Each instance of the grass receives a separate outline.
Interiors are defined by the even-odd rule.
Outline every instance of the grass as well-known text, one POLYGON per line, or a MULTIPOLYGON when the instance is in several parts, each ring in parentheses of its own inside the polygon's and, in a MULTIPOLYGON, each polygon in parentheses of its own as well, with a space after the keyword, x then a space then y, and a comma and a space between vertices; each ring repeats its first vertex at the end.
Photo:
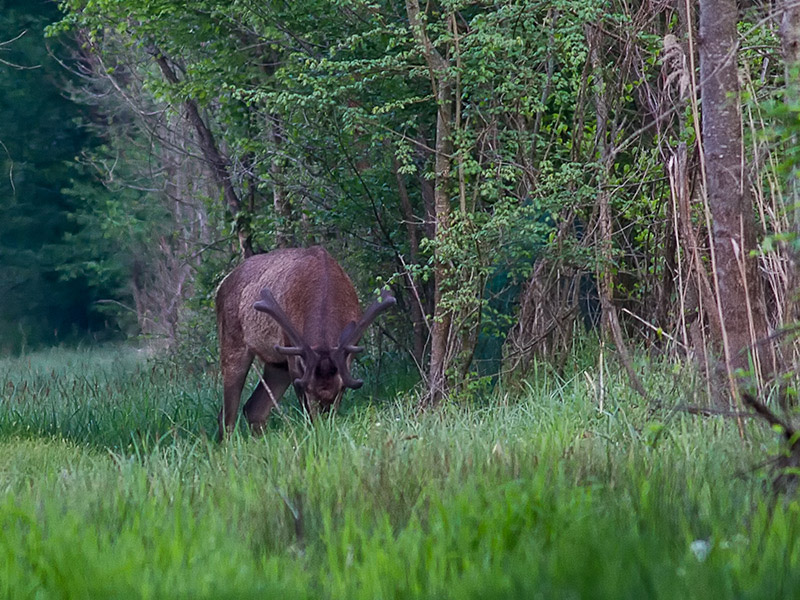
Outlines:
MULTIPOLYGON (((292 408, 261 438, 243 432, 220 446, 211 440, 220 394, 218 379, 145 361, 132 350, 54 351, 0 362, 0 597, 16 598, 493 598, 790 598, 800 582, 800 509, 795 501, 778 503, 771 511, 762 476, 752 468, 776 448, 774 434, 750 423, 744 443, 733 422, 649 410, 633 396, 623 380, 607 373, 603 412, 598 410, 593 372, 562 380, 542 370, 522 394, 416 415, 411 398, 352 398, 344 414, 309 425, 292 408)), ((667 405, 684 397, 664 371, 651 369, 648 384, 667 405)))

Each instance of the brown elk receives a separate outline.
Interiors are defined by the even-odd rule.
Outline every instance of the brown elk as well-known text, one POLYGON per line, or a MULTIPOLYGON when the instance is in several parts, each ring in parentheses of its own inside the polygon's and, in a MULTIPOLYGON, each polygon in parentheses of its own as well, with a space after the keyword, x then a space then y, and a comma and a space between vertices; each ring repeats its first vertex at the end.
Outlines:
POLYGON ((262 430, 271 411, 291 383, 309 417, 337 408, 345 388, 358 389, 363 383, 349 373, 353 355, 364 349, 356 345, 368 326, 381 312, 394 304, 396 300, 386 292, 370 306, 362 316, 355 288, 347 274, 324 248, 313 247, 306 249, 283 249, 250 257, 228 274, 217 289, 216 304, 224 394, 223 405, 219 415, 220 438, 234 428, 242 390, 253 359, 258 356, 264 363, 263 377, 244 406, 244 414, 253 430, 262 430))

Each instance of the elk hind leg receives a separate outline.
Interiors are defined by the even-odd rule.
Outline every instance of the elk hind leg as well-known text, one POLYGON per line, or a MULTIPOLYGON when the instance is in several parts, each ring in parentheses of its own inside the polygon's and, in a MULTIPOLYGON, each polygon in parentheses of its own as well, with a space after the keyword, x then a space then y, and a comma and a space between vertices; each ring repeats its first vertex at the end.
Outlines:
POLYGON ((287 364, 273 364, 267 363, 264 368, 262 380, 258 384, 245 405, 244 412, 249 424, 254 432, 259 432, 263 430, 271 411, 277 404, 290 384, 290 377, 287 364))
POLYGON ((223 353, 222 367, 223 387, 223 405, 218 417, 219 425, 219 434, 220 440, 224 439, 226 434, 232 432, 235 426, 243 387, 255 355, 246 351, 240 351, 223 353))

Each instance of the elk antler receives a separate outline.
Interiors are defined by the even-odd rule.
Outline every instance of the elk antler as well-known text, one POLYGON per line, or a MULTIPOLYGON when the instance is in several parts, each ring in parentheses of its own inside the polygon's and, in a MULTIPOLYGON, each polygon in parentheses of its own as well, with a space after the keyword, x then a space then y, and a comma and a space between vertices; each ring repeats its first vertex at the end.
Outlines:
POLYGON ((254 304, 254 308, 259 311, 264 312, 271 316, 285 332, 293 345, 288 347, 282 346, 274 346, 279 353, 286 355, 307 355, 309 347, 303 338, 298 332, 276 300, 268 287, 264 287, 261 291, 261 299, 254 304))
POLYGON ((350 321, 340 334, 340 339, 337 348, 344 348, 349 353, 353 354, 362 352, 365 349, 361 346, 342 344, 343 340, 350 340, 357 326, 356 321, 350 321))
POLYGON ((268 314, 275 320, 288 336, 293 346, 284 346, 276 345, 275 349, 279 354, 301 356, 305 361, 303 377, 295 380, 293 384, 305 390, 310 381, 318 360, 318 356, 309 346, 296 329, 276 300, 267 286, 261 290, 261 299, 254 304, 255 309, 268 314))
POLYGON ((359 352, 363 349, 353 345, 358 342, 366 329, 379 314, 396 304, 396 300, 387 290, 383 290, 380 297, 371 304, 357 323, 352 322, 343 330, 339 340, 339 349, 344 349, 350 352, 359 352))
POLYGON ((366 329, 379 314, 396 304, 396 300, 387 290, 383 290, 380 297, 372 303, 358 322, 352 321, 346 326, 340 335, 338 346, 333 352, 332 357, 345 387, 357 389, 363 385, 363 380, 354 378, 350 373, 347 358, 349 354, 353 354, 363 351, 363 347, 355 345, 359 340, 366 329))

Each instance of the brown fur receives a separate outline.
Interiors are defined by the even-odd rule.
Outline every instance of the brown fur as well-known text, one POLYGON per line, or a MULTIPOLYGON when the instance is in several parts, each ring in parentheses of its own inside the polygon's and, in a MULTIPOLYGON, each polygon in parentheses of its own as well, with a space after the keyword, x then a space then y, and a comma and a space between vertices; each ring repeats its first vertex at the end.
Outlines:
MULTIPOLYGON (((219 416, 220 436, 233 429, 237 416, 241 393, 249 369, 255 357, 259 357, 265 364, 264 376, 246 404, 244 412, 253 429, 262 429, 271 410, 293 380, 300 399, 312 418, 317 412, 337 406, 343 390, 342 376, 330 359, 331 351, 337 347, 341 333, 350 322, 360 322, 361 312, 355 289, 349 277, 325 249, 318 246, 306 249, 283 249, 250 257, 232 271, 223 281, 217 290, 216 303, 224 392, 224 402, 219 416), (273 317, 254 308, 264 288, 268 288, 293 326, 319 358, 313 377, 304 389, 299 389, 297 384, 305 367, 303 357, 281 354, 275 346, 292 346, 290 338, 273 317)), ((348 368, 353 355, 348 355, 345 363, 348 368)))

